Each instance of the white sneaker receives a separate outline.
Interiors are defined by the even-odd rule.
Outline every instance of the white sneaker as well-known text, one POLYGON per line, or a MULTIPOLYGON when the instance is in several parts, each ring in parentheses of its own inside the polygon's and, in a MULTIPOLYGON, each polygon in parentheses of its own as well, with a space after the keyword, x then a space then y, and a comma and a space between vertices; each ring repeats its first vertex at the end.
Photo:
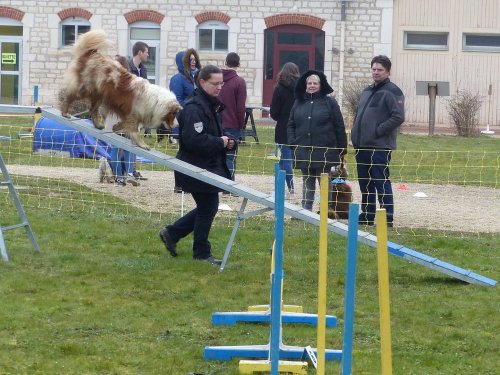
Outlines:
POLYGON ((126 183, 124 179, 122 178, 117 178, 115 182, 116 187, 117 186, 122 186, 120 187, 126 186, 126 183))

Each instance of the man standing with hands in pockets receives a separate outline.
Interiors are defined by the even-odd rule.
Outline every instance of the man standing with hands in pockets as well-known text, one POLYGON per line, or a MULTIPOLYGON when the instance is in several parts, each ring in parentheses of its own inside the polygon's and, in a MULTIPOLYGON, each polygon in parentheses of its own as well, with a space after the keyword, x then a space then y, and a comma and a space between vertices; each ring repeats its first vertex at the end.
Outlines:
POLYGON ((392 64, 388 57, 380 55, 374 57, 371 62, 372 77, 375 82, 365 89, 361 94, 351 135, 351 140, 356 152, 358 179, 362 197, 361 213, 359 217, 359 223, 363 225, 374 225, 377 197, 381 208, 386 209, 388 227, 392 227, 394 222, 394 202, 389 167, 392 150, 396 149, 396 141, 398 129, 404 121, 404 95, 400 88, 390 81, 389 77, 392 64))

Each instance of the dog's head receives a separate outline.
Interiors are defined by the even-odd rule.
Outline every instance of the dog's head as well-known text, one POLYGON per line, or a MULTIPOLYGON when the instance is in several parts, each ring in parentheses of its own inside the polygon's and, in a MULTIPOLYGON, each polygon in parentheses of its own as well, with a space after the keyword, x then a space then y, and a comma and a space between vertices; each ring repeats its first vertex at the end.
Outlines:
POLYGON ((330 177, 333 178, 340 178, 347 179, 348 175, 349 175, 346 167, 344 163, 342 161, 340 165, 337 165, 331 168, 330 173, 330 177))
POLYGON ((162 118, 164 126, 165 124, 166 129, 171 129, 175 127, 175 121, 177 114, 182 108, 180 104, 176 101, 171 101, 167 106, 167 112, 163 119, 162 118))

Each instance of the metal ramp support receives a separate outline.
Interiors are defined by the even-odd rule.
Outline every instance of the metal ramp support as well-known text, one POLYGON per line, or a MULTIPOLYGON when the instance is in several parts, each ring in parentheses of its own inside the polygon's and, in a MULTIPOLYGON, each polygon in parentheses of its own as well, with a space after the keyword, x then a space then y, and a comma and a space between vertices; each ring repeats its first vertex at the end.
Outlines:
POLYGON ((37 243, 33 232, 26 216, 24 210, 20 201, 12 180, 8 172, 3 158, 0 152, 0 167, 4 180, 0 182, 0 186, 7 186, 9 190, 9 193, 16 207, 19 216, 21 220, 21 223, 7 226, 0 226, 0 251, 2 258, 5 262, 9 261, 7 250, 4 239, 3 232, 9 230, 24 227, 33 248, 36 253, 41 252, 37 243))
MULTIPOLYGON (((226 179, 207 171, 155 150, 148 151, 131 144, 130 140, 113 133, 99 130, 91 126, 83 120, 73 117, 69 119, 62 117, 59 110, 49 107, 42 107, 42 116, 55 120, 78 131, 83 132, 140 156, 147 158, 153 162, 178 171, 189 176, 250 200, 267 208, 274 209, 274 197, 271 195, 231 180, 226 179)), ((409 261, 437 271, 472 284, 492 287, 496 285, 497 281, 442 261, 401 245, 393 243, 388 243, 388 252, 409 261)), ((285 214, 304 221, 319 227, 319 215, 292 204, 285 202, 285 214)), ((0 113, 34 114, 38 107, 4 105, 0 105, 0 113)), ((348 235, 348 226, 338 221, 328 219, 328 230, 344 237, 348 235)), ((377 237, 367 232, 358 231, 358 242, 365 244, 375 249, 377 248, 377 237)))
POLYGON ((244 141, 246 137, 252 137, 255 139, 256 143, 259 143, 259 139, 257 133, 255 122, 253 114, 253 110, 259 108, 257 107, 246 107, 244 125, 245 123, 245 125, 241 133, 241 140, 244 141), (249 125, 250 125, 250 130, 248 126, 249 125), (249 120, 250 120, 250 124, 249 124, 249 120))
POLYGON ((221 273, 224 269, 226 264, 237 232, 242 220, 258 215, 260 215, 273 210, 273 209, 269 207, 249 212, 245 213, 245 209, 248 202, 248 198, 243 198, 243 200, 233 228, 230 238, 226 247, 225 252, 222 263, 220 267, 221 273))

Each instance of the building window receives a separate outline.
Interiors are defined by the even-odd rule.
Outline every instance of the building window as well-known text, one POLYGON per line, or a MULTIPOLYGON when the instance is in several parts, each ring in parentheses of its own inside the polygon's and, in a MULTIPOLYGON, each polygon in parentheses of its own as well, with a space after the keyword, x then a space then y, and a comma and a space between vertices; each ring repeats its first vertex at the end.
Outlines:
POLYGON ((448 32, 424 32, 404 31, 404 49, 440 50, 448 50, 448 32))
POLYGON ((223 23, 215 21, 209 21, 203 23, 198 26, 198 42, 199 50, 204 51, 228 51, 228 39, 229 31, 227 25, 223 23))
POLYGON ((61 47, 69 46, 74 44, 78 36, 89 31, 91 27, 89 21, 85 19, 76 17, 71 17, 62 21, 60 25, 61 25, 60 34, 61 32, 61 47))
POLYGON ((129 55, 132 59, 132 48, 135 43, 139 41, 145 42, 148 46, 148 50, 149 56, 148 61, 144 64, 146 67, 148 80, 154 84, 159 84, 160 80, 159 74, 160 70, 159 68, 160 64, 160 28, 158 24, 147 21, 139 21, 130 25, 129 32, 129 55))
POLYGON ((479 34, 463 33, 463 51, 473 51, 496 52, 500 52, 500 34, 479 34))

